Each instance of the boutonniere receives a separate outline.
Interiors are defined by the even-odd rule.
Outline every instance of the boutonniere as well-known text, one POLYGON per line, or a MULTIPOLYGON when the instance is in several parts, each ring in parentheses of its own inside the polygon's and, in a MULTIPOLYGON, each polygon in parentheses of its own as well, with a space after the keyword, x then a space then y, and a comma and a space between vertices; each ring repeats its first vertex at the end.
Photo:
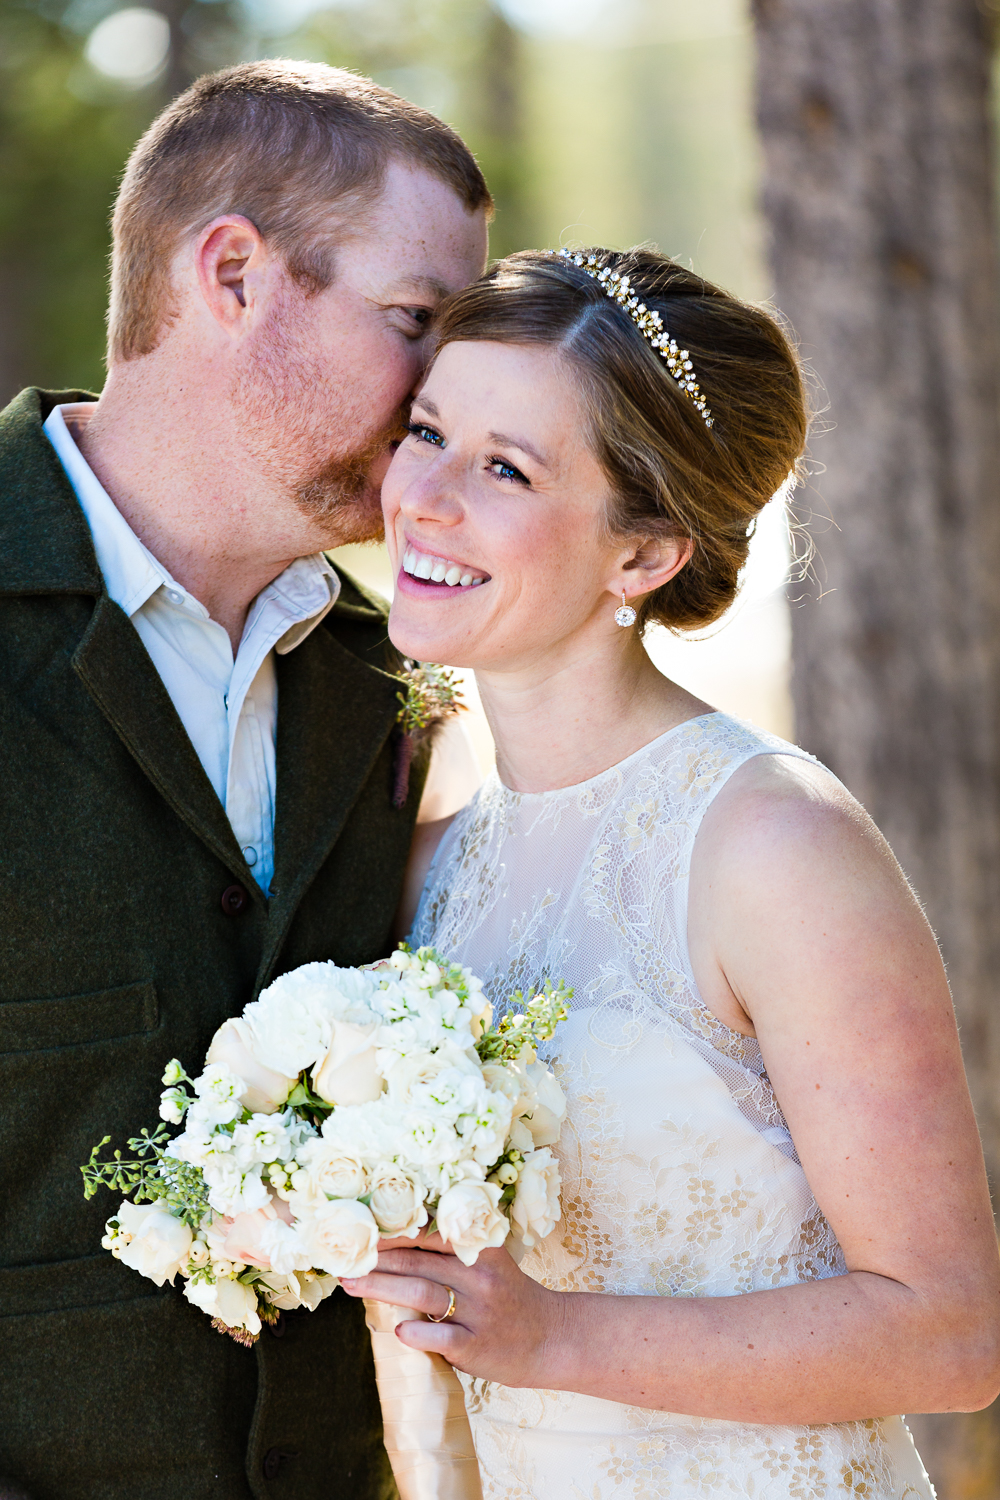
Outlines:
POLYGON ((447 718, 466 709, 460 686, 451 670, 432 663, 420 663, 407 660, 402 671, 398 674, 401 685, 397 698, 401 705, 397 718, 400 734, 396 749, 394 771, 393 806, 400 810, 408 798, 410 769, 414 752, 418 745, 432 738, 435 731, 447 718))

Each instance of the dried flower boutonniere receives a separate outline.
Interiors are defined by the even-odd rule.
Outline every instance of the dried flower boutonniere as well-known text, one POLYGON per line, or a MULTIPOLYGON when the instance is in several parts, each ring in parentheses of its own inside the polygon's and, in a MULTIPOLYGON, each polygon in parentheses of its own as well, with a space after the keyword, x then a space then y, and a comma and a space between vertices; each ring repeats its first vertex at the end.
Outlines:
POLYGON ((418 745, 432 738, 436 728, 452 715, 466 709, 459 684, 451 670, 431 663, 420 663, 407 660, 399 677, 402 687, 397 697, 402 706, 397 716, 400 734, 396 749, 394 769, 393 806, 398 809, 404 806, 408 797, 410 769, 414 753, 418 745))

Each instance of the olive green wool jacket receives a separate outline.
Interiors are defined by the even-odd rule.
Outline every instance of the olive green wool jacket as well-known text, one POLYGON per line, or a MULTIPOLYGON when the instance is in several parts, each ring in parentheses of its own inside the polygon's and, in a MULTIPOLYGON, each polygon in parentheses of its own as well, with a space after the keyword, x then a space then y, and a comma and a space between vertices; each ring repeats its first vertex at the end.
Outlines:
POLYGON ((338 1291, 314 1313, 297 1311, 248 1351, 217 1331, 174 1287, 157 1288, 99 1248, 104 1224, 119 1202, 106 1192, 86 1203, 79 1166, 106 1132, 117 1146, 157 1118, 162 1069, 173 1055, 196 1072, 215 1029, 281 972, 317 959, 352 966, 386 954, 423 776, 415 773, 406 807, 395 811, 391 801, 398 659, 387 642, 384 607, 343 574, 339 602, 302 644, 277 660, 279 698, 274 882, 269 901, 257 887, 219 802, 136 630, 105 591, 85 519, 41 424, 54 404, 84 396, 27 390, 0 415, 0 1332, 0 1479, 40 1500, 388 1500, 395 1492, 384 1449, 369 1343, 361 1306, 338 1291), (222 902, 233 885, 249 893, 240 910, 222 902))

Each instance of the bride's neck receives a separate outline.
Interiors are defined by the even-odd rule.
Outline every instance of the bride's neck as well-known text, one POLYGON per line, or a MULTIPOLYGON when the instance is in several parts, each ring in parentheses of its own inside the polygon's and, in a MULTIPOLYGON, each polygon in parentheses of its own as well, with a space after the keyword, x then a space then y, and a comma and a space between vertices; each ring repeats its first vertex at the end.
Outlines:
POLYGON ((476 671, 476 682, 496 745, 498 773, 502 782, 514 791, 533 793, 574 785, 612 767, 676 725, 709 710, 709 706, 663 676, 651 663, 637 636, 619 646, 617 642, 600 651, 511 671, 476 671))

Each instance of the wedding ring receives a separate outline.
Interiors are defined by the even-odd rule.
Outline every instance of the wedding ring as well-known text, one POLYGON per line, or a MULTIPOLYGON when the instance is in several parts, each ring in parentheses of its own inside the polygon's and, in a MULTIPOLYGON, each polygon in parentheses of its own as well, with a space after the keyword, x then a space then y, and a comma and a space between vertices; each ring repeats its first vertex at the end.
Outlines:
POLYGON ((456 1308, 456 1298, 455 1291, 449 1286, 445 1285, 444 1289, 448 1291, 449 1295, 449 1302, 446 1311, 438 1317, 428 1314, 428 1320, 438 1323, 448 1320, 453 1316, 456 1308))

